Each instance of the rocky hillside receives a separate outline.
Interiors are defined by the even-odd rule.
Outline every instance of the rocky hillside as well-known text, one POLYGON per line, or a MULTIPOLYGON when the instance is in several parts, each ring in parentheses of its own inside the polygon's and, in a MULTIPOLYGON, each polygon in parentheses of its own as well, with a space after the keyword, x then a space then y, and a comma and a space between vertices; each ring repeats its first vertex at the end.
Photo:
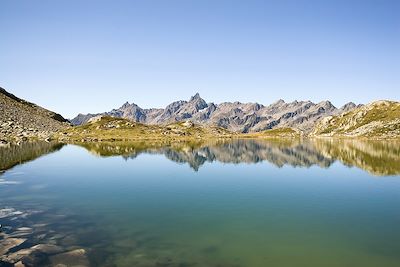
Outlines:
POLYGON ((314 103, 310 101, 295 101, 290 103, 286 103, 282 100, 267 106, 256 103, 225 102, 220 104, 208 103, 197 94, 188 101, 177 101, 170 104, 163 109, 142 109, 138 105, 126 103, 119 108, 111 111, 97 114, 80 114, 75 118, 70 121, 75 125, 80 125, 86 123, 91 118, 100 115, 106 115, 116 117, 125 118, 135 122, 139 122, 147 124, 168 124, 176 122, 189 120, 197 124, 221 127, 234 132, 256 132, 276 128, 289 127, 296 128, 304 132, 310 132, 318 120, 330 115, 336 115, 353 109, 357 106, 353 103, 349 103, 339 109, 332 105, 329 101, 325 101, 318 103, 314 103))
POLYGON ((377 101, 355 109, 337 116, 329 116, 320 121, 311 134, 315 136, 330 136, 357 137, 362 137, 386 139, 400 138, 400 102, 388 101, 377 101))
POLYGON ((40 139, 45 139, 51 136, 55 132, 69 125, 69 122, 60 115, 19 98, 8 92, 4 89, 0 87, 0 139, 2 144, 11 141, 18 141, 33 137, 36 137, 40 139))

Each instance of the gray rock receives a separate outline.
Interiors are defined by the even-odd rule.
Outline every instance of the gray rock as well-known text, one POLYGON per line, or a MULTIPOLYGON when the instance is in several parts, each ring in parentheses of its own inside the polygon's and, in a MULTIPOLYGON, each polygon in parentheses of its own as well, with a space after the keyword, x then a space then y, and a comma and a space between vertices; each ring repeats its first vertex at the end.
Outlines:
POLYGON ((21 263, 27 266, 40 266, 49 260, 49 256, 61 253, 65 251, 62 248, 55 245, 47 244, 41 244, 28 248, 19 250, 15 252, 3 256, 2 260, 11 263, 16 263, 21 261, 21 263))
POLYGON ((4 255, 11 249, 20 245, 26 241, 26 239, 22 238, 5 238, 1 240, 0 241, 0 257, 4 255))

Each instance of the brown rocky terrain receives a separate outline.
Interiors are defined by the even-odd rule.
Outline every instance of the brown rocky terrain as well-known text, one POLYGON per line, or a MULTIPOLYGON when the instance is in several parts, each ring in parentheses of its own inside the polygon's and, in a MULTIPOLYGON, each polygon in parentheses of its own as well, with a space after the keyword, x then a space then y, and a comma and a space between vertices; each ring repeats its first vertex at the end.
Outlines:
POLYGON ((44 139, 50 138, 54 132, 69 126, 69 122, 60 115, 56 113, 43 108, 34 104, 21 99, 9 93, 4 89, 0 87, 0 140, 1 144, 5 144, 11 141, 19 143, 18 142, 33 138, 44 139))

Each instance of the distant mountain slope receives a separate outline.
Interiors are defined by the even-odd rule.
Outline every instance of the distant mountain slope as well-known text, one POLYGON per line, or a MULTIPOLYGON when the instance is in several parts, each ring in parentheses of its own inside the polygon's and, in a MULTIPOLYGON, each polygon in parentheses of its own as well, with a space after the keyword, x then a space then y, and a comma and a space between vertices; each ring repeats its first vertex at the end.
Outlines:
POLYGON ((234 132, 256 132, 275 128, 288 127, 296 128, 306 132, 310 132, 317 121, 327 116, 340 114, 356 107, 355 103, 349 103, 338 110, 330 101, 324 101, 316 104, 310 101, 296 101, 289 103, 285 103, 282 99, 268 106, 266 106, 256 103, 225 102, 220 104, 208 103, 197 94, 188 101, 181 100, 172 103, 163 109, 143 109, 135 104, 126 103, 119 108, 111 111, 95 114, 80 114, 70 121, 75 125, 80 125, 88 122, 90 118, 100 115, 105 115, 123 118, 126 118, 132 121, 148 124, 167 124, 176 122, 189 120, 197 124, 205 125, 218 126, 234 132))
POLYGON ((11 140, 9 139, 17 140, 29 137, 38 137, 47 138, 52 133, 60 129, 69 125, 68 121, 58 114, 21 99, 8 92, 4 89, 0 87, 0 139, 3 140, 11 140))
POLYGON ((381 138, 400 138, 400 102, 381 100, 383 101, 377 101, 355 109, 337 116, 332 116, 324 118, 315 128, 311 134, 318 136, 335 136, 358 137, 381 138))
POLYGON ((217 138, 230 138, 236 135, 235 134, 219 127, 205 127, 188 121, 182 122, 177 122, 166 125, 148 125, 136 122, 133 122, 127 119, 100 115, 92 118, 86 124, 68 129, 64 133, 60 133, 58 137, 60 141, 88 142, 93 141, 132 141, 155 140, 191 140, 217 138))

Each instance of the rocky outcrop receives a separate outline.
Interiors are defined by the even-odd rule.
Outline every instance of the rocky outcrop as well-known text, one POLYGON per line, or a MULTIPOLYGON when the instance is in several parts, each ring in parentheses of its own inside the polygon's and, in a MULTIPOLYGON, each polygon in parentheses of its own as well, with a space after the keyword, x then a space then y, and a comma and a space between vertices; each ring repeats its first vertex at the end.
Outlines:
POLYGON ((69 122, 60 115, 29 102, 21 99, 9 93, 4 89, 0 87, 0 142, 4 144, 11 141, 18 142, 32 138, 45 139, 51 137, 53 133, 69 126, 69 122))
POLYGON ((86 123, 93 117, 100 115, 105 115, 129 119, 135 122, 139 122, 147 124, 168 124, 176 122, 189 120, 197 124, 221 127, 231 131, 245 133, 262 131, 277 128, 295 128, 307 133, 311 131, 317 121, 327 116, 340 114, 356 107, 355 103, 349 103, 338 110, 330 101, 324 101, 316 104, 310 101, 296 101, 289 103, 280 100, 268 106, 257 103, 226 102, 221 104, 207 103, 198 93, 191 97, 189 101, 177 101, 170 104, 163 109, 142 109, 135 104, 126 103, 119 108, 111 111, 98 114, 80 114, 71 121, 75 125, 80 125, 86 123))
POLYGON ((377 101, 357 108, 337 116, 329 116, 321 120, 312 131, 311 136, 317 136, 330 137, 334 136, 345 137, 363 137, 385 139, 393 139, 400 138, 400 103, 393 101, 386 101, 377 101))

